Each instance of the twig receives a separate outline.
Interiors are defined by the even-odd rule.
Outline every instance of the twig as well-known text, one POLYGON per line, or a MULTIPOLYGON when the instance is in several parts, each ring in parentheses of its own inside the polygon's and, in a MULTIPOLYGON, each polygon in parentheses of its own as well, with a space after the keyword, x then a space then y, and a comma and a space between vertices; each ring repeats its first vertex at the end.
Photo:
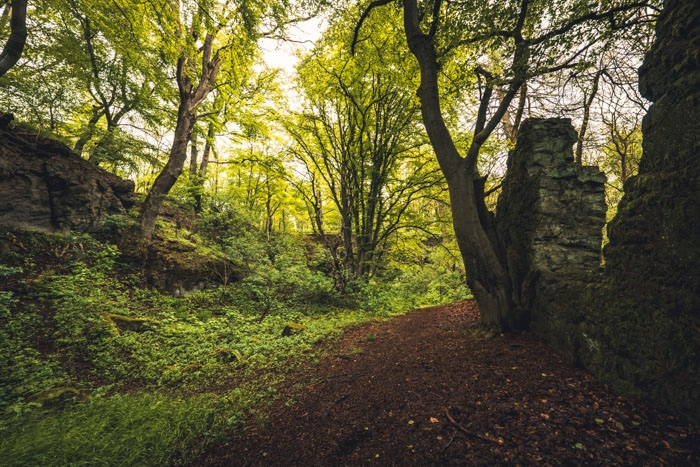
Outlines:
POLYGON ((370 373, 371 372, 353 372, 349 373, 345 373, 336 375, 329 376, 325 379, 327 380, 344 377, 364 376, 370 373))
POLYGON ((472 433, 455 421, 455 420, 451 415, 449 409, 449 407, 448 407, 444 409, 444 413, 448 420, 454 425, 461 431, 467 434, 471 435, 472 433))
POLYGON ((458 423, 451 415, 449 411, 449 407, 444 409, 444 413, 448 420, 461 431, 466 434, 470 436, 475 437, 482 440, 487 441, 498 444, 501 444, 498 439, 493 438, 480 435, 481 434, 474 433, 468 430, 458 423))
POLYGON ((451 445, 454 440, 456 435, 453 435, 449 441, 441 450, 441 452, 443 452, 451 445))
POLYGON ((324 412, 321 417, 322 418, 320 419, 325 421, 329 414, 332 407, 346 399, 349 395, 350 394, 344 394, 338 398, 332 403, 330 404, 324 412))

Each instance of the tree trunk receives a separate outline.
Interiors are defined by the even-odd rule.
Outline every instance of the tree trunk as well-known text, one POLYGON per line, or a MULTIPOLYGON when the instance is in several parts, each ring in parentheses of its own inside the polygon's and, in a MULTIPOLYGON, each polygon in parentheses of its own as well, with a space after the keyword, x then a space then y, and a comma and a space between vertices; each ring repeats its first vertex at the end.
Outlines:
MULTIPOLYGON (((512 116, 509 109, 505 114, 502 121, 506 135, 506 138, 511 147, 514 147, 517 141, 517 136, 527 100, 527 85, 523 85, 520 90, 520 96, 519 94, 518 104, 515 115, 512 116)), ((500 93, 502 99, 504 96, 502 90, 500 93)))
POLYGON ((592 88, 589 96, 584 95, 584 109, 582 122, 577 141, 575 153, 575 163, 579 166, 583 165, 582 157, 584 140, 587 130, 590 117, 590 109, 598 91, 599 83, 603 70, 599 70, 594 77, 592 88))
POLYGON ((215 135, 215 128, 213 123, 210 123, 208 130, 207 137, 203 151, 202 158, 199 170, 200 177, 206 177, 208 168, 209 159, 209 155, 211 151, 212 143, 214 139, 215 135))
MULTIPOLYGON (((194 166, 191 165, 190 170, 193 175, 192 182, 195 186, 194 193, 195 206, 194 207, 195 214, 200 214, 203 208, 202 197, 204 189, 204 185, 208 167, 209 160, 209 156, 211 149, 211 142, 213 141, 215 134, 215 130, 214 125, 210 122, 207 137, 202 154, 202 157, 198 174, 196 167, 196 149, 193 149, 191 156, 195 164, 194 166)), ((193 143, 193 148, 195 147, 193 143)))
POLYGON ((187 157, 187 147, 195 121, 195 113, 188 100, 184 100, 179 106, 178 115, 174 138, 167 163, 156 179, 146 198, 141 212, 140 221, 144 237, 150 238, 155 228, 156 219, 165 198, 183 170, 184 164, 187 157))
POLYGON ((198 165, 197 156, 198 152, 197 147, 197 142, 194 133, 191 138, 190 145, 190 165, 189 169, 190 175, 193 179, 197 174, 197 169, 198 165))
POLYGON ((345 184, 341 182, 341 233, 345 254, 344 262, 346 270, 351 271, 354 277, 356 277, 356 269, 355 254, 353 245, 352 224, 353 224, 352 205, 350 190, 345 184))
POLYGON ((196 109, 209 95, 221 65, 221 61, 217 52, 212 56, 214 37, 208 33, 200 50, 202 54, 201 68, 202 72, 198 86, 194 86, 184 69, 192 63, 184 54, 178 59, 176 75, 180 97, 180 104, 178 109, 177 120, 173 142, 167 163, 156 179, 144 202, 140 217, 142 233, 145 238, 151 238, 155 227, 156 219, 165 198, 183 170, 184 164, 187 158, 187 148, 196 119, 196 109))
POLYGON ((76 143, 73 149, 78 155, 82 154, 84 146, 91 140, 94 135, 97 123, 104 113, 101 106, 93 105, 92 111, 92 115, 88 123, 88 126, 86 130, 80 137, 76 143))
POLYGON ((514 322, 514 306, 511 295, 512 288, 510 278, 494 246, 488 236, 479 214, 480 201, 475 190, 478 174, 473 166, 459 154, 441 113, 438 83, 438 67, 433 39, 421 31, 416 0, 404 0, 404 25, 409 48, 418 61, 421 72, 421 80, 418 93, 421 103, 422 119, 440 166, 448 184, 455 233, 468 277, 467 282, 479 306, 483 326, 498 330, 509 330, 520 327, 520 323, 514 322))
POLYGON ((26 14, 27 0, 12 0, 12 10, 10 22, 11 31, 7 41, 0 55, 0 76, 6 74, 16 63, 21 57, 26 41, 27 34, 26 25, 26 14))

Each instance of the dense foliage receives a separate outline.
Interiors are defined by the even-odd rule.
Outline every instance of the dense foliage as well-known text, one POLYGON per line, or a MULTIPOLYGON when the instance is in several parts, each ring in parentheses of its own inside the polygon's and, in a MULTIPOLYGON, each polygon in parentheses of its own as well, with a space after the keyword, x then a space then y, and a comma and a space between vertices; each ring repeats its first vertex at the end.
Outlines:
MULTIPOLYGON (((323 270, 324 257, 315 256, 304 243, 289 236, 266 240, 263 234, 225 237, 219 245, 198 238, 198 254, 230 261, 241 279, 234 283, 176 298, 141 286, 143 279, 116 246, 86 234, 48 235, 39 233, 3 232, 3 238, 14 252, 3 256, 2 278, 9 285, 0 294, 0 356, 5 363, 0 370, 0 406, 2 410, 0 456, 13 461, 9 465, 83 463, 109 466, 127 459, 130 464, 164 464, 196 454, 211 441, 272 400, 281 375, 306 362, 317 361, 317 344, 333 338, 346 326, 372 319, 383 319, 417 306, 456 300, 465 297, 462 274, 446 272, 439 254, 432 256, 433 264, 394 273, 394 280, 388 284, 371 281, 356 282, 352 293, 338 294, 323 270)), ((175 236, 176 228, 161 224, 161 229, 175 236)), ((124 229, 110 221, 107 230, 124 229)), ((179 229, 182 244, 189 232, 179 229)))

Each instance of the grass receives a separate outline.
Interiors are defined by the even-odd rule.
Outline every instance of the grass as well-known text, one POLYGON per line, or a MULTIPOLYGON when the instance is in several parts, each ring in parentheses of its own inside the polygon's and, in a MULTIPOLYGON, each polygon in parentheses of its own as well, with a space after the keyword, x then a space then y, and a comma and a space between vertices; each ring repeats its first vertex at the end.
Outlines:
POLYGON ((9 466, 21 466, 34 465, 110 466, 167 465, 174 457, 186 461, 204 447, 202 435, 224 425, 218 408, 223 400, 201 397, 182 400, 163 395, 149 394, 128 395, 117 395, 104 399, 96 399, 52 413, 39 413, 17 420, 5 429, 0 444, 0 463, 9 466))
POLYGON ((234 429, 249 416, 265 418, 265 408, 276 396, 276 386, 284 372, 292 370, 297 362, 318 359, 319 345, 336 339, 345 327, 388 316, 359 311, 337 310, 321 315, 307 316, 291 311, 270 315, 263 319, 229 308, 202 320, 189 313, 177 318, 165 299, 157 314, 161 324, 155 330, 147 332, 124 332, 120 335, 107 337, 100 353, 95 354, 95 369, 108 384, 106 392, 118 392, 111 396, 96 396, 83 403, 72 403, 60 409, 33 409, 30 404, 23 405, 20 413, 0 423, 0 465, 17 466, 31 465, 60 466, 171 465, 175 463, 189 464, 209 444, 234 429), (306 330, 282 338, 282 328, 291 320, 306 325, 306 330), (135 379, 145 382, 139 392, 124 393, 135 379))

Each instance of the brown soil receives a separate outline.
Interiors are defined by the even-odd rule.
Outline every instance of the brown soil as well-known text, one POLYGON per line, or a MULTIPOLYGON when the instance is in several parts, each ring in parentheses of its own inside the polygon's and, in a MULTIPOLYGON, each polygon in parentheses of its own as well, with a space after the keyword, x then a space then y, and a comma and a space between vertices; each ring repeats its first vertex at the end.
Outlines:
POLYGON ((419 310, 385 323, 372 323, 348 330, 320 363, 289 374, 265 423, 253 422, 228 442, 211 448, 202 463, 208 465, 278 465, 282 466, 401 465, 700 465, 700 436, 698 429, 644 403, 615 395, 586 372, 565 364, 562 359, 529 333, 493 336, 479 332, 477 304, 470 302, 419 310))

